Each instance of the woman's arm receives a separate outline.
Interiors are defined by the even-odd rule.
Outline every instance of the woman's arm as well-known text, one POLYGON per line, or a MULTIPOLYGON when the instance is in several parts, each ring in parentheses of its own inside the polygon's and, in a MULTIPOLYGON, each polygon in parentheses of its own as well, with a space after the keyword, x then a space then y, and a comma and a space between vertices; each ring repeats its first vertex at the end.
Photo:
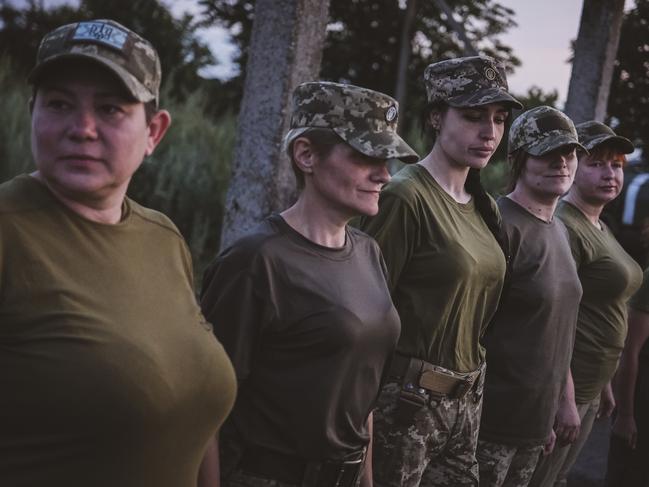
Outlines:
POLYGON ((634 394, 638 371, 638 357, 642 347, 649 337, 649 313, 630 308, 628 321, 629 329, 619 368, 615 380, 615 396, 617 400, 617 415, 613 425, 613 433, 626 440, 631 448, 635 448, 637 432, 634 416, 634 394))
POLYGON ((566 382, 563 393, 560 400, 559 407, 555 420, 556 443, 560 446, 564 446, 574 442, 579 434, 580 424, 580 420, 575 401, 574 388, 574 384, 570 368, 568 368, 566 382))
POLYGON ((197 487, 220 487, 220 471, 218 442, 218 438, 216 435, 209 443, 201 464, 199 470, 197 487))
POLYGON ((370 413, 367 420, 367 427, 369 434, 369 441, 364 462, 363 472, 361 474, 361 478, 359 487, 373 487, 373 475, 372 468, 373 460, 372 456, 373 434, 373 412, 370 413))

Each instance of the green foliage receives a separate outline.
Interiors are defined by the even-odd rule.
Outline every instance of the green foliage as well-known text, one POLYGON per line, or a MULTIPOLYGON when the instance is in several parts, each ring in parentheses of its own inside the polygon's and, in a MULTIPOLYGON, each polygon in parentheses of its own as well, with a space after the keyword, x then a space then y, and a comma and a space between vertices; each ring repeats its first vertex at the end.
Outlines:
POLYGON ((6 56, 0 56, 0 111, 3 115, 3 120, 0 126, 0 182, 6 181, 15 175, 33 170, 33 166, 30 147, 30 119, 28 105, 30 94, 30 90, 23 80, 14 76, 12 64, 6 56))
POLYGON ((646 151, 649 147, 649 80, 649 15, 649 0, 635 0, 635 8, 626 14, 622 24, 620 42, 617 54, 608 105, 608 114, 619 124, 614 128, 617 132, 630 138, 646 151))

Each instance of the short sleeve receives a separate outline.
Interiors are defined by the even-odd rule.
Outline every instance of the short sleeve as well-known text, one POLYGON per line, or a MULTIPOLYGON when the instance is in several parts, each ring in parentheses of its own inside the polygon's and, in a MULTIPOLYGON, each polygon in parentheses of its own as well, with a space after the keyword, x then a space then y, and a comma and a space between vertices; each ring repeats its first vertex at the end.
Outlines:
POLYGON ((204 275, 200 300, 204 316, 212 325, 216 336, 227 352, 234 366, 238 382, 242 383, 249 375, 254 364, 256 355, 260 346, 261 336, 270 319, 268 310, 267 299, 259 289, 259 278, 255 276, 249 262, 245 262, 237 253, 225 254, 219 257, 207 270, 204 275))
POLYGON ((419 224, 411 207, 401 198, 394 194, 384 191, 381 195, 379 205, 379 211, 376 216, 363 218, 360 222, 360 228, 374 238, 379 245, 388 271, 388 280, 390 291, 393 292, 404 268, 411 258, 419 237, 419 224))

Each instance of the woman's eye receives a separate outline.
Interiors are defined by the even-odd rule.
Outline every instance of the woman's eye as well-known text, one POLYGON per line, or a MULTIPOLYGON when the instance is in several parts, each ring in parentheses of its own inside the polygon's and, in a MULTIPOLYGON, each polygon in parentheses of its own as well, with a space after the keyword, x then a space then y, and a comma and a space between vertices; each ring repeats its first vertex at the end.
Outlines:
POLYGON ((46 104, 47 107, 54 110, 61 111, 59 110, 64 110, 70 107, 70 104, 64 100, 58 99, 50 99, 46 104))
POLYGON ((106 104, 101 106, 101 111, 106 114, 109 115, 113 115, 118 113, 122 111, 121 110, 119 106, 110 104, 106 104))

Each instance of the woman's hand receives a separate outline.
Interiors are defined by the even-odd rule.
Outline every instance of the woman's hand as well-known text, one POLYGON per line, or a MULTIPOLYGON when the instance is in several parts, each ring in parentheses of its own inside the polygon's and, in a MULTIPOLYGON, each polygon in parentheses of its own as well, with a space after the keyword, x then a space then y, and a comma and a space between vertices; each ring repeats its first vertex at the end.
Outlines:
POLYGON ((612 413, 615 408, 616 403, 613 394, 612 389, 610 381, 604 388, 601 393, 600 398, 600 403, 596 418, 600 418, 601 416, 610 417, 612 413))
POLYGON ((613 424, 612 433, 616 436, 626 441, 630 448, 635 449, 637 438, 637 429, 635 420, 633 416, 625 415, 620 415, 618 414, 613 424))
POLYGON ((578 436, 581 422, 574 400, 564 397, 562 399, 556 416, 554 429, 556 433, 556 441, 559 446, 565 446, 574 442, 578 436))
POLYGON ((554 449, 556 442, 557 436, 554 430, 551 430, 551 434, 550 437, 544 446, 542 454, 544 456, 551 454, 554 449))

